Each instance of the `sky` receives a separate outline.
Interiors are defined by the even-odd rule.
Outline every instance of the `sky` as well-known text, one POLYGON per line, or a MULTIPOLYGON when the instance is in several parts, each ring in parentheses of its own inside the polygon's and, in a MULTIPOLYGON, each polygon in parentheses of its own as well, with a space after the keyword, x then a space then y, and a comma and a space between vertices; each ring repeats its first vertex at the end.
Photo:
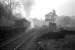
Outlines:
POLYGON ((43 20, 45 15, 46 14, 50 12, 54 9, 56 10, 58 16, 59 15, 66 15, 70 16, 75 15, 74 12, 75 14, 75 9, 74 11, 75 7, 74 4, 75 6, 75 0, 34 0, 34 5, 32 6, 31 15, 30 17, 40 19, 42 18, 43 20))

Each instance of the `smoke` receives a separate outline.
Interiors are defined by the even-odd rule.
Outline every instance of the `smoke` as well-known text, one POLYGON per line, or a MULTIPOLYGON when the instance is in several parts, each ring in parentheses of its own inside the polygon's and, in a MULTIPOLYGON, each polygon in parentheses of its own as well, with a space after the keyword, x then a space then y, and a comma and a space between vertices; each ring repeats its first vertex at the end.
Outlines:
MULTIPOLYGON (((5 3, 8 4, 9 4, 9 8, 11 9, 12 13, 16 18, 17 16, 17 19, 25 19, 29 21, 31 23, 28 29, 30 29, 35 28, 34 24, 35 25, 34 21, 31 17, 31 13, 32 7, 34 4, 34 0, 6 0, 5 3)), ((34 14, 35 14, 35 13, 34 12, 34 14)), ((38 21, 37 20, 37 22, 38 22, 38 21)))
MULTIPOLYGON (((33 0, 16 0, 16 2, 18 2, 19 6, 17 6, 17 8, 13 10, 17 12, 14 14, 19 13, 17 14, 19 18, 24 18, 27 20, 32 24, 30 26, 32 28, 33 27, 33 22, 32 19, 30 18, 30 13, 31 13, 32 5, 33 5, 33 0), (20 15, 19 14, 20 14, 20 15), (20 16, 20 17, 19 16, 20 16)), ((17 3, 16 4, 17 4, 17 3)))
POLYGON ((33 4, 33 0, 23 0, 24 7, 26 12, 26 17, 29 17, 30 15, 30 13, 32 8, 31 8, 33 4))
POLYGON ((34 3, 34 1, 32 0, 23 0, 23 2, 21 3, 23 3, 26 14, 26 18, 29 22, 30 20, 31 25, 30 25, 29 29, 34 28, 34 24, 33 21, 30 16, 32 8, 32 6, 34 3))
POLYGON ((12 14, 12 15, 16 17, 16 19, 25 19, 29 21, 31 23, 30 28, 33 28, 34 26, 33 20, 32 20, 30 16, 32 8, 33 3, 34 4, 33 0, 1 0, 0 2, 1 2, 11 10, 12 14))
POLYGON ((33 4, 33 0, 14 0, 12 2, 14 1, 15 5, 18 5, 15 7, 19 7, 15 9, 20 9, 16 11, 19 11, 21 10, 23 12, 20 12, 24 17, 30 17, 28 16, 30 16, 31 8, 33 4), (24 14, 22 13, 26 13, 26 15, 24 16, 24 14))
POLYGON ((34 24, 33 21, 30 16, 31 14, 32 6, 34 3, 34 1, 32 0, 24 0, 23 2, 25 11, 26 13, 26 18, 29 22, 30 21, 31 24, 29 28, 27 29, 31 29, 34 28, 34 24))

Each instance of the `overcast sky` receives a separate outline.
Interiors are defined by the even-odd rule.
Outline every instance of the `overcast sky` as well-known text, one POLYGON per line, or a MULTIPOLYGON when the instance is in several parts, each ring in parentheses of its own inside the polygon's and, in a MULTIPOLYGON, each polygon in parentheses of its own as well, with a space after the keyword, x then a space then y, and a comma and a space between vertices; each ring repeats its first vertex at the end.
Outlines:
POLYGON ((45 14, 46 14, 52 10, 53 9, 55 9, 58 15, 67 15, 72 16, 70 15, 75 15, 75 0, 34 0, 35 2, 35 4, 33 5, 31 13, 31 17, 34 17, 39 19, 45 16, 45 14))

